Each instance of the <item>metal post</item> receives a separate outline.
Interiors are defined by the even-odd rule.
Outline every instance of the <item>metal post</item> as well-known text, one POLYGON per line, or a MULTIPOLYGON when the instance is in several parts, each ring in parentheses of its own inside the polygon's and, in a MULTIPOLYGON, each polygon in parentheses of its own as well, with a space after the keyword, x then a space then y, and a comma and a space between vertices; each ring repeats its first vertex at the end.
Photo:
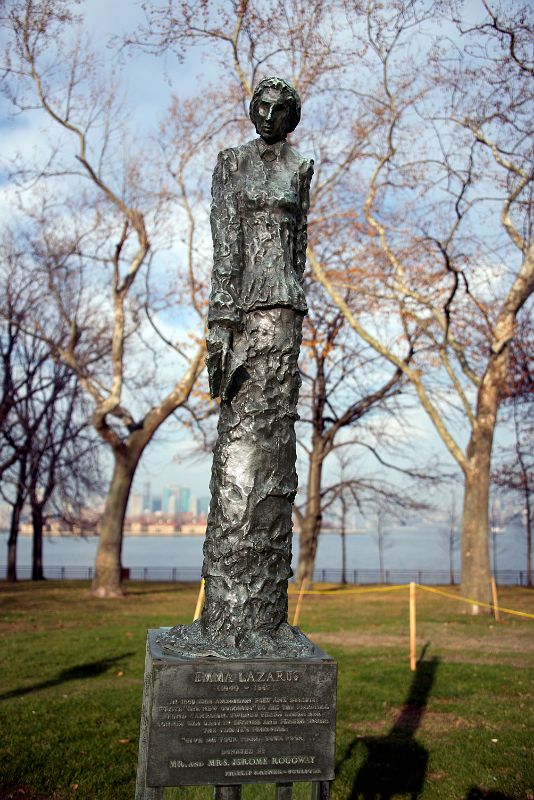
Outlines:
POLYGON ((204 605, 205 601, 205 581, 203 577, 200 583, 199 592, 195 609, 193 617, 193 621, 200 619, 204 605))
POLYGON ((164 796, 164 787, 144 787, 141 791, 140 797, 144 800, 163 800, 164 796))
POLYGON ((214 786, 214 800, 241 800, 241 785, 230 785, 226 786, 214 786))
POLYGON ((292 783, 277 783, 275 791, 275 800, 292 800, 292 783))
POLYGON ((416 585, 414 582, 410 582, 409 589, 409 629, 410 651, 410 667, 411 671, 415 671, 417 666, 416 653, 416 585))
POLYGON ((493 609, 494 616, 496 621, 500 621, 500 613, 499 615, 498 599, 497 586, 494 575, 490 579, 492 593, 493 609))
POLYGON ((330 783, 327 781, 316 781, 312 783, 312 787, 311 800, 328 800, 329 796, 330 783))
POLYGON ((148 751, 149 719, 151 711, 153 694, 153 685, 151 671, 151 660, 147 641, 146 655, 145 660, 144 684, 143 701, 141 715, 138 764, 136 785, 135 800, 163 800, 163 795, 164 791, 163 787, 149 787, 146 783, 148 763, 148 751))

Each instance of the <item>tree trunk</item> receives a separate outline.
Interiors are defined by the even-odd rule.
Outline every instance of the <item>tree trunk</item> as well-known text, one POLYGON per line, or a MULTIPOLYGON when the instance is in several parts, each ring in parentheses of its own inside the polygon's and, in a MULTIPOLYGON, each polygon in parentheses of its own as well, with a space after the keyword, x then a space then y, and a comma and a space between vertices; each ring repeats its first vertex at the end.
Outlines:
POLYGON ((455 568, 454 561, 456 537, 456 504, 454 496, 451 499, 451 506, 449 518, 448 545, 449 573, 449 581, 451 586, 455 585, 455 568))
POLYGON ((15 500, 12 507, 10 526, 8 541, 7 582, 17 582, 16 560, 17 552, 17 542, 21 515, 24 504, 25 494, 26 470, 26 458, 22 457, 19 464, 19 471, 17 483, 17 491, 15 500))
POLYGON ((114 467, 103 513, 99 523, 99 541, 95 561, 95 575, 90 592, 96 597, 101 598, 119 598, 124 596, 121 579, 121 557, 124 519, 133 479, 142 450, 138 451, 131 448, 125 448, 121 451, 114 451, 114 467))
POLYGON ((529 486, 527 484, 525 498, 526 522, 527 557, 527 586, 531 589, 533 584, 532 577, 532 518, 530 502, 529 486))
MULTIPOLYGON (((490 586, 489 528, 489 497, 492 447, 502 389, 505 384, 508 362, 508 349, 506 346, 499 354, 493 355, 478 391, 475 423, 466 453, 466 463, 464 467, 464 492, 462 546, 462 567, 461 592, 463 596, 484 603, 491 603, 490 586)), ((469 607, 472 614, 479 614, 485 609, 475 603, 469 607)))
MULTIPOLYGON (((473 468, 469 472, 465 479, 463 513, 461 594, 465 597, 486 603, 490 603, 490 567, 488 526, 489 468, 486 472, 473 468)), ((484 610, 477 604, 470 606, 471 614, 479 614, 484 610)))
POLYGON ((385 581, 384 558, 384 542, 383 523, 382 518, 379 512, 377 523, 377 538, 378 552, 379 562, 380 582, 382 585, 385 581))
POLYGON ((454 558, 454 540, 452 534, 449 540, 449 561, 450 579, 450 583, 453 587, 455 584, 454 558))
POLYGON ((297 574, 297 582, 309 584, 312 580, 318 542, 322 519, 321 500, 321 489, 323 458, 323 449, 319 436, 313 445, 309 468, 306 505, 304 519, 301 527, 299 549, 299 558, 297 574))
POLYGON ((16 582, 17 580, 16 564, 17 544, 18 535, 22 505, 16 502, 12 508, 10 527, 10 531, 8 539, 7 579, 8 582, 16 582))
POLYGON ((497 581, 498 563, 498 549, 497 536, 498 536, 495 525, 493 522, 491 531, 492 533, 492 568, 493 576, 497 581))
POLYGON ((33 530, 32 553, 32 581, 39 581, 44 580, 42 552, 43 536, 43 512, 42 507, 38 504, 32 504, 32 522, 33 530))
POLYGON ((346 503, 345 499, 342 495, 340 499, 342 512, 341 515, 341 553, 342 557, 341 578, 341 584, 347 584, 346 567, 346 503))

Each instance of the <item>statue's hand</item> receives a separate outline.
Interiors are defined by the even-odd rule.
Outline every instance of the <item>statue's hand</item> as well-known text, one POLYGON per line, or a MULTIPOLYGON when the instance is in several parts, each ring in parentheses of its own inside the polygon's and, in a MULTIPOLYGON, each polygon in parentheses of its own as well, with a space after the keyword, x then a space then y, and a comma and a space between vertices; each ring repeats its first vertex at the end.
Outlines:
POLYGON ((221 394, 222 384, 229 352, 230 352, 232 343, 232 331, 229 327, 215 323, 210 328, 206 340, 208 356, 206 361, 211 397, 216 398, 221 394))
POLYGON ((208 352, 210 354, 223 348, 230 349, 232 340, 232 329, 225 325, 218 323, 214 323, 209 329, 206 340, 208 352))

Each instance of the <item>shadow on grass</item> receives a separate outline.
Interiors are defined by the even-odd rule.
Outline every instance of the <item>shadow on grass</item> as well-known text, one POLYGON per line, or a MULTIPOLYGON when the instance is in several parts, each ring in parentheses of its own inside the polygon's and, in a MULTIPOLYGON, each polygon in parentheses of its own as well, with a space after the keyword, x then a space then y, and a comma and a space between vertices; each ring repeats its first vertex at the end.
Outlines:
POLYGON ((69 681, 95 677, 107 671, 115 663, 133 655, 132 651, 120 655, 109 658, 78 665, 62 671, 54 678, 26 687, 10 691, 0 695, 0 700, 5 700, 26 695, 35 691, 50 688, 69 681))
POLYGON ((165 587, 151 589, 153 588, 130 588, 127 583, 122 585, 126 596, 145 596, 159 594, 175 594, 196 591, 198 592, 198 584, 184 585, 185 584, 172 583, 165 587))
POLYGON ((425 780, 429 751, 416 741, 414 737, 424 715, 428 699, 440 661, 437 657, 424 661, 424 650, 414 674, 408 695, 390 731, 385 736, 372 736, 358 737, 352 741, 342 761, 347 761, 352 758, 358 746, 363 745, 365 749, 364 761, 356 774, 349 800, 387 800, 399 794, 407 795, 414 800, 421 794, 425 780))
POLYGON ((480 787, 472 787, 464 800, 516 800, 516 798, 498 791, 481 789, 480 787))
POLYGON ((31 788, 11 785, 5 785, 0 782, 0 797, 4 800, 59 800, 59 795, 55 793, 46 795, 46 799, 43 795, 35 793, 31 788))

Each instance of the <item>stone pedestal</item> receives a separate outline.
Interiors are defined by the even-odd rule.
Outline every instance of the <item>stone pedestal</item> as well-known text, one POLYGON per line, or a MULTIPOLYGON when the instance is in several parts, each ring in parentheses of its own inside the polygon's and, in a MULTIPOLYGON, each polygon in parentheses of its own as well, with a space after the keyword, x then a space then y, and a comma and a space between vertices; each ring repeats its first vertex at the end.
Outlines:
POLYGON ((158 800, 162 795, 161 787, 170 786, 209 784, 220 787, 234 787, 246 783, 275 783, 282 787, 297 781, 312 781, 319 787, 334 779, 335 740, 336 663, 317 646, 312 646, 312 655, 304 658, 259 658, 229 659, 210 657, 185 658, 164 653, 156 640, 164 631, 155 629, 148 632, 136 800, 158 800))

